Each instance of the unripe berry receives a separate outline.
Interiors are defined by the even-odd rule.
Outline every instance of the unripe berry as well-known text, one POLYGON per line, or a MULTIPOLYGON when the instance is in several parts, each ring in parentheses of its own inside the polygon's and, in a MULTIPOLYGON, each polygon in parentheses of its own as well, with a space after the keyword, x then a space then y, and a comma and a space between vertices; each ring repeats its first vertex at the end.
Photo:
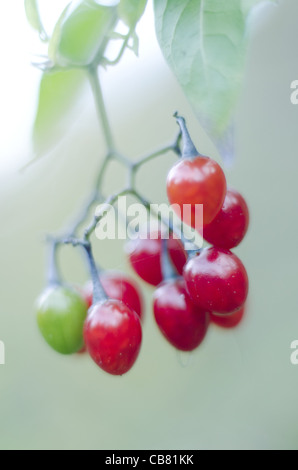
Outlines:
POLYGON ((85 302, 78 292, 69 287, 58 285, 54 285, 47 288, 37 301, 37 320, 39 328, 46 342, 56 351, 62 354, 72 354, 78 352, 83 346, 83 327, 87 312, 87 307, 85 302))

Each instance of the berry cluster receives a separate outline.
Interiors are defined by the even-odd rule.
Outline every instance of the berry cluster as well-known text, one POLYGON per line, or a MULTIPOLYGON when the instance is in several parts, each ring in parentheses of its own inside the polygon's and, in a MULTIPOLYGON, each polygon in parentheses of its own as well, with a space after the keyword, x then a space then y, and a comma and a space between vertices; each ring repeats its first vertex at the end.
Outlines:
MULTIPOLYGON (((249 213, 245 200, 237 191, 227 188, 226 179, 222 169, 214 160, 199 154, 190 137, 183 118, 176 116, 181 129, 184 145, 180 161, 170 170, 167 181, 167 190, 170 203, 177 208, 183 222, 197 229, 198 205, 203 205, 204 211, 203 222, 199 230, 210 247, 186 253, 182 242, 177 238, 174 227, 170 227, 170 237, 164 241, 161 230, 127 242, 126 249, 131 266, 135 272, 142 280, 156 288, 153 297, 153 309, 155 320, 164 337, 178 350, 192 351, 202 343, 211 322, 225 328, 236 327, 243 318, 248 289, 248 278, 245 268, 239 258, 230 251, 242 241, 248 229, 249 213), (186 204, 191 211, 183 211, 186 204)), ((83 289, 77 289, 66 286, 59 281, 54 263, 49 285, 38 301, 38 323, 41 333, 52 348, 63 355, 87 351, 100 368, 113 375, 122 375, 130 370, 138 356, 142 340, 143 302, 141 292, 135 281, 124 274, 98 271, 93 256, 90 242, 77 240, 76 244, 81 244, 88 256, 92 279, 83 289)), ((56 255, 53 250, 53 262, 56 255)))
POLYGON ((139 240, 129 243, 128 248, 130 262, 137 274, 145 281, 154 286, 159 285, 153 296, 153 309, 156 322, 165 338, 176 348, 183 351, 192 351, 200 345, 206 334, 210 321, 224 328, 232 328, 237 326, 243 318, 248 290, 248 278, 245 268, 240 260, 230 249, 238 246, 246 234, 249 223, 249 211, 244 198, 235 190, 227 188, 225 176, 220 166, 213 160, 198 153, 190 137, 183 118, 176 116, 181 127, 184 140, 184 148, 182 158, 169 172, 167 183, 168 198, 173 207, 178 207, 182 221, 196 228, 198 205, 203 203, 204 215, 201 233, 206 241, 212 246, 198 251, 186 257, 182 246, 177 239, 170 239, 166 251, 170 256, 162 258, 161 240, 151 240, 152 234, 145 240, 139 240), (161 260, 165 263, 171 262, 176 271, 167 269, 161 283, 161 260), (184 218, 184 205, 190 205, 191 209, 184 218))

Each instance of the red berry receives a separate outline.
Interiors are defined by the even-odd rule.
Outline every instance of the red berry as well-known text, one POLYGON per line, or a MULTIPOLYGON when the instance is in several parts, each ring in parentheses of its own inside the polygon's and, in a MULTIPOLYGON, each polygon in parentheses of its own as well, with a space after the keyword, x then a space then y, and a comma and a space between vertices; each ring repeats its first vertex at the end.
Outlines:
POLYGON ((212 222, 204 227, 203 235, 205 240, 216 247, 229 249, 238 246, 243 239, 247 231, 249 223, 249 211, 246 202, 240 193, 232 189, 228 189, 226 197, 223 206, 218 214, 212 222))
POLYGON ((142 333, 140 320, 137 314, 122 302, 117 300, 108 300, 104 302, 97 304, 90 309, 84 328, 84 338, 87 349, 94 362, 103 370, 113 375, 122 375, 129 371, 135 362, 138 356, 142 339, 142 333))
POLYGON ((226 179, 223 171, 219 165, 213 160, 207 157, 199 156, 193 158, 186 158, 182 159, 170 170, 167 180, 167 191, 170 204, 174 206, 174 209, 186 224, 190 225, 195 228, 200 228, 202 223, 199 219, 199 213, 196 207, 197 204, 203 204, 203 222, 203 226, 210 223, 216 216, 222 207, 226 194, 226 179), (191 205, 191 211, 189 215, 183 211, 183 205, 191 205))
MULTIPOLYGON (((110 299, 119 300, 126 304, 129 307, 136 312, 141 319, 143 318, 143 298, 138 286, 134 280, 124 274, 110 271, 105 271, 100 274, 100 280, 103 288, 107 295, 110 299)), ((84 294, 88 307, 90 308, 93 302, 93 286, 92 282, 88 282, 84 289, 84 294)))
POLYGON ((228 250, 213 248, 204 249, 197 257, 190 259, 185 268, 184 275, 188 292, 194 303, 204 310, 220 313, 231 313, 243 306, 248 294, 248 277, 244 266, 238 257, 228 250))
MULTIPOLYGON (((146 282, 154 286, 158 286, 163 280, 161 264, 162 242, 161 232, 151 232, 146 239, 139 238, 129 241, 126 248, 129 257, 130 263, 135 272, 146 282)), ((182 275, 184 266, 187 260, 187 256, 184 250, 182 243, 171 235, 167 243, 170 257, 174 266, 179 274, 182 275)))
POLYGON ((227 315, 221 315, 211 314, 210 318, 212 322, 213 323, 220 327, 228 329, 237 327, 242 321, 245 313, 245 306, 235 312, 231 314, 227 315))
POLYGON ((185 283, 182 277, 175 280, 166 281, 160 285, 154 294, 154 313, 155 319, 161 331, 167 340, 176 348, 183 351, 190 351, 198 347, 205 337, 209 323, 209 313, 198 308, 191 300, 186 291, 185 283))

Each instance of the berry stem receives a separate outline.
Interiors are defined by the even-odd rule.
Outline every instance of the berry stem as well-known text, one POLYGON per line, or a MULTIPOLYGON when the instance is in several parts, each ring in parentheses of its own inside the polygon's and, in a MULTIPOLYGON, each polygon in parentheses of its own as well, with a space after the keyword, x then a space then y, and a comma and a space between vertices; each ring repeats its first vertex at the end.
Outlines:
POLYGON ((93 254, 92 252, 92 248, 90 243, 87 243, 83 245, 85 249, 87 255, 93 286, 93 305, 103 302, 108 299, 108 297, 100 281, 98 269, 97 269, 93 254))
POLYGON ((168 244, 168 240, 163 238, 162 237, 161 244, 162 242, 161 257, 161 269, 162 273, 163 281, 168 281, 177 278, 177 275, 174 269, 169 255, 168 244))
POLYGON ((60 274, 59 273, 58 269, 57 256, 57 252, 59 244, 58 240, 52 239, 50 241, 49 257, 48 272, 48 273, 47 277, 48 285, 52 286, 61 284, 60 274))
POLYGON ((93 292, 94 290, 93 299, 93 305, 104 301, 108 299, 108 297, 104 290, 99 277, 99 272, 95 262, 92 250, 92 247, 90 242, 83 239, 74 238, 70 237, 71 238, 64 239, 63 242, 65 244, 70 244, 74 247, 80 246, 84 249, 86 253, 92 280, 93 284, 93 292))
POLYGON ((182 158, 191 158, 191 159, 195 158, 200 155, 193 142, 188 131, 185 120, 184 118, 178 115, 178 113, 175 113, 174 117, 175 117, 177 122, 180 127, 183 139, 183 151, 182 158))

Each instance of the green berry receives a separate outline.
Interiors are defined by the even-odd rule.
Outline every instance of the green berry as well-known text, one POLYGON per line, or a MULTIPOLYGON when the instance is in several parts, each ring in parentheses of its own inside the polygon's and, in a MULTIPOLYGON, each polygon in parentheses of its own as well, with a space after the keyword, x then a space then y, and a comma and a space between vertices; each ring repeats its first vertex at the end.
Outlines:
POLYGON ((83 347, 83 327, 87 314, 87 306, 85 302, 79 294, 71 288, 59 285, 55 285, 47 288, 39 298, 37 304, 37 323, 42 334, 47 343, 57 352, 66 355, 76 353, 83 347))

